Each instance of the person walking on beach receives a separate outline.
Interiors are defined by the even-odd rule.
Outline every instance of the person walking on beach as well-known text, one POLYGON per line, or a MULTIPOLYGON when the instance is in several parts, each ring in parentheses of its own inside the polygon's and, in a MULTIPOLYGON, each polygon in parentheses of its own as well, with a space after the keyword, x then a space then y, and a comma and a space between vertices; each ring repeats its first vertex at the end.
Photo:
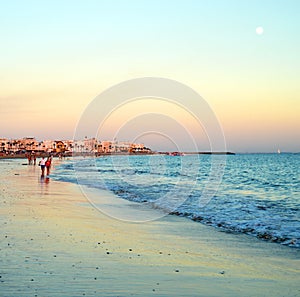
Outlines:
POLYGON ((46 164, 46 161, 44 157, 42 157, 42 158, 39 163, 39 164, 41 168, 42 173, 41 176, 44 177, 45 168, 46 164))
POLYGON ((32 157, 30 153, 28 153, 27 156, 28 161, 28 165, 31 165, 32 161, 32 157))
POLYGON ((50 173, 51 162, 52 160, 51 156, 49 157, 48 157, 45 163, 46 168, 47 172, 46 174, 49 175, 50 173))
POLYGON ((33 165, 36 165, 36 156, 35 152, 32 153, 33 165))

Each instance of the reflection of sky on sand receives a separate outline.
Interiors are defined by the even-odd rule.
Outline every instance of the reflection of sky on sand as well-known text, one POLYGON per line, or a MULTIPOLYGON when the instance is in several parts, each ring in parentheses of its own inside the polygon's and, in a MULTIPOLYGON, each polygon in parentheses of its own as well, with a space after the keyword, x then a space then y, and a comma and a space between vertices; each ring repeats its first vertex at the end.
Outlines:
POLYGON ((146 203, 141 204, 123 199, 120 199, 112 193, 108 191, 97 189, 92 189, 81 185, 81 189, 88 201, 84 205, 92 204, 97 210, 106 215, 110 217, 121 221, 138 222, 145 222, 155 220, 162 217, 166 215, 162 210, 150 208, 146 203))
POLYGON ((49 190, 49 186, 50 178, 47 176, 40 176, 38 180, 40 184, 41 195, 42 194, 48 194, 49 190))

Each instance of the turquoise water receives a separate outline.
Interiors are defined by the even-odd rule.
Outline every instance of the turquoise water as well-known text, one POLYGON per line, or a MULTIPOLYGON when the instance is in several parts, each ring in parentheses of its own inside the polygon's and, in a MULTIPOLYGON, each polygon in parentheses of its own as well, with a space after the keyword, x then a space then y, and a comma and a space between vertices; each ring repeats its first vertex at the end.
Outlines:
POLYGON ((71 160, 60 165, 53 174, 53 179, 77 183, 94 188, 106 189, 111 191, 120 198, 145 204, 149 207, 158 208, 175 215, 182 216, 204 224, 211 225, 223 231, 238 233, 245 233, 262 239, 300 248, 300 154, 240 154, 231 156, 224 156, 214 165, 214 156, 204 155, 168 156, 164 155, 138 156, 108 156, 96 158, 71 160), (207 198, 204 194, 208 187, 211 195, 207 198))

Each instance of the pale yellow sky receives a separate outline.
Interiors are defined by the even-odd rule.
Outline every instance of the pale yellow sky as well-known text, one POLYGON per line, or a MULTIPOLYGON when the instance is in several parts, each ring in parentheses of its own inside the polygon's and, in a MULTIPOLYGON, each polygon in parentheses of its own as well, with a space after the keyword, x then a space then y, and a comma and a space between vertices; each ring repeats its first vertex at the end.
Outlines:
MULTIPOLYGON (((299 37, 300 23, 297 13, 300 3, 287 0, 284 6, 274 3, 252 1, 246 6, 241 2, 226 2, 225 6, 215 1, 172 2, 172 10, 167 3, 154 2, 131 3, 95 1, 88 6, 83 2, 74 4, 71 10, 67 4, 59 2, 25 3, 13 0, 2 5, 0 13, 0 32, 1 36, 0 61, 0 137, 14 138, 32 136, 42 139, 71 139, 81 115, 91 101, 105 90, 123 81, 141 77, 160 77, 172 79, 192 88, 207 101, 221 123, 229 150, 244 152, 273 152, 278 150, 300 152, 300 79, 299 37), (259 25, 264 28, 263 34, 257 34, 256 29, 259 25)), ((173 118, 174 122, 183 122, 187 129, 197 135, 197 130, 181 111, 170 116, 168 108, 164 114, 173 118)), ((113 120, 111 127, 119 126, 132 112, 127 110, 113 120)), ((152 109, 145 104, 144 111, 149 113, 152 109)), ((201 136, 194 135, 200 142, 201 136)))

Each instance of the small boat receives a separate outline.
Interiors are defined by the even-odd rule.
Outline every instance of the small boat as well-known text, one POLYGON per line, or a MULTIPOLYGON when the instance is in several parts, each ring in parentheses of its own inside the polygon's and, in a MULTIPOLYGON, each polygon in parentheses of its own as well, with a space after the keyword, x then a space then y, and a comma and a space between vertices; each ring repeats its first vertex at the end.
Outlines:
POLYGON ((178 152, 171 152, 173 153, 169 153, 169 155, 174 156, 184 156, 184 153, 178 152))

